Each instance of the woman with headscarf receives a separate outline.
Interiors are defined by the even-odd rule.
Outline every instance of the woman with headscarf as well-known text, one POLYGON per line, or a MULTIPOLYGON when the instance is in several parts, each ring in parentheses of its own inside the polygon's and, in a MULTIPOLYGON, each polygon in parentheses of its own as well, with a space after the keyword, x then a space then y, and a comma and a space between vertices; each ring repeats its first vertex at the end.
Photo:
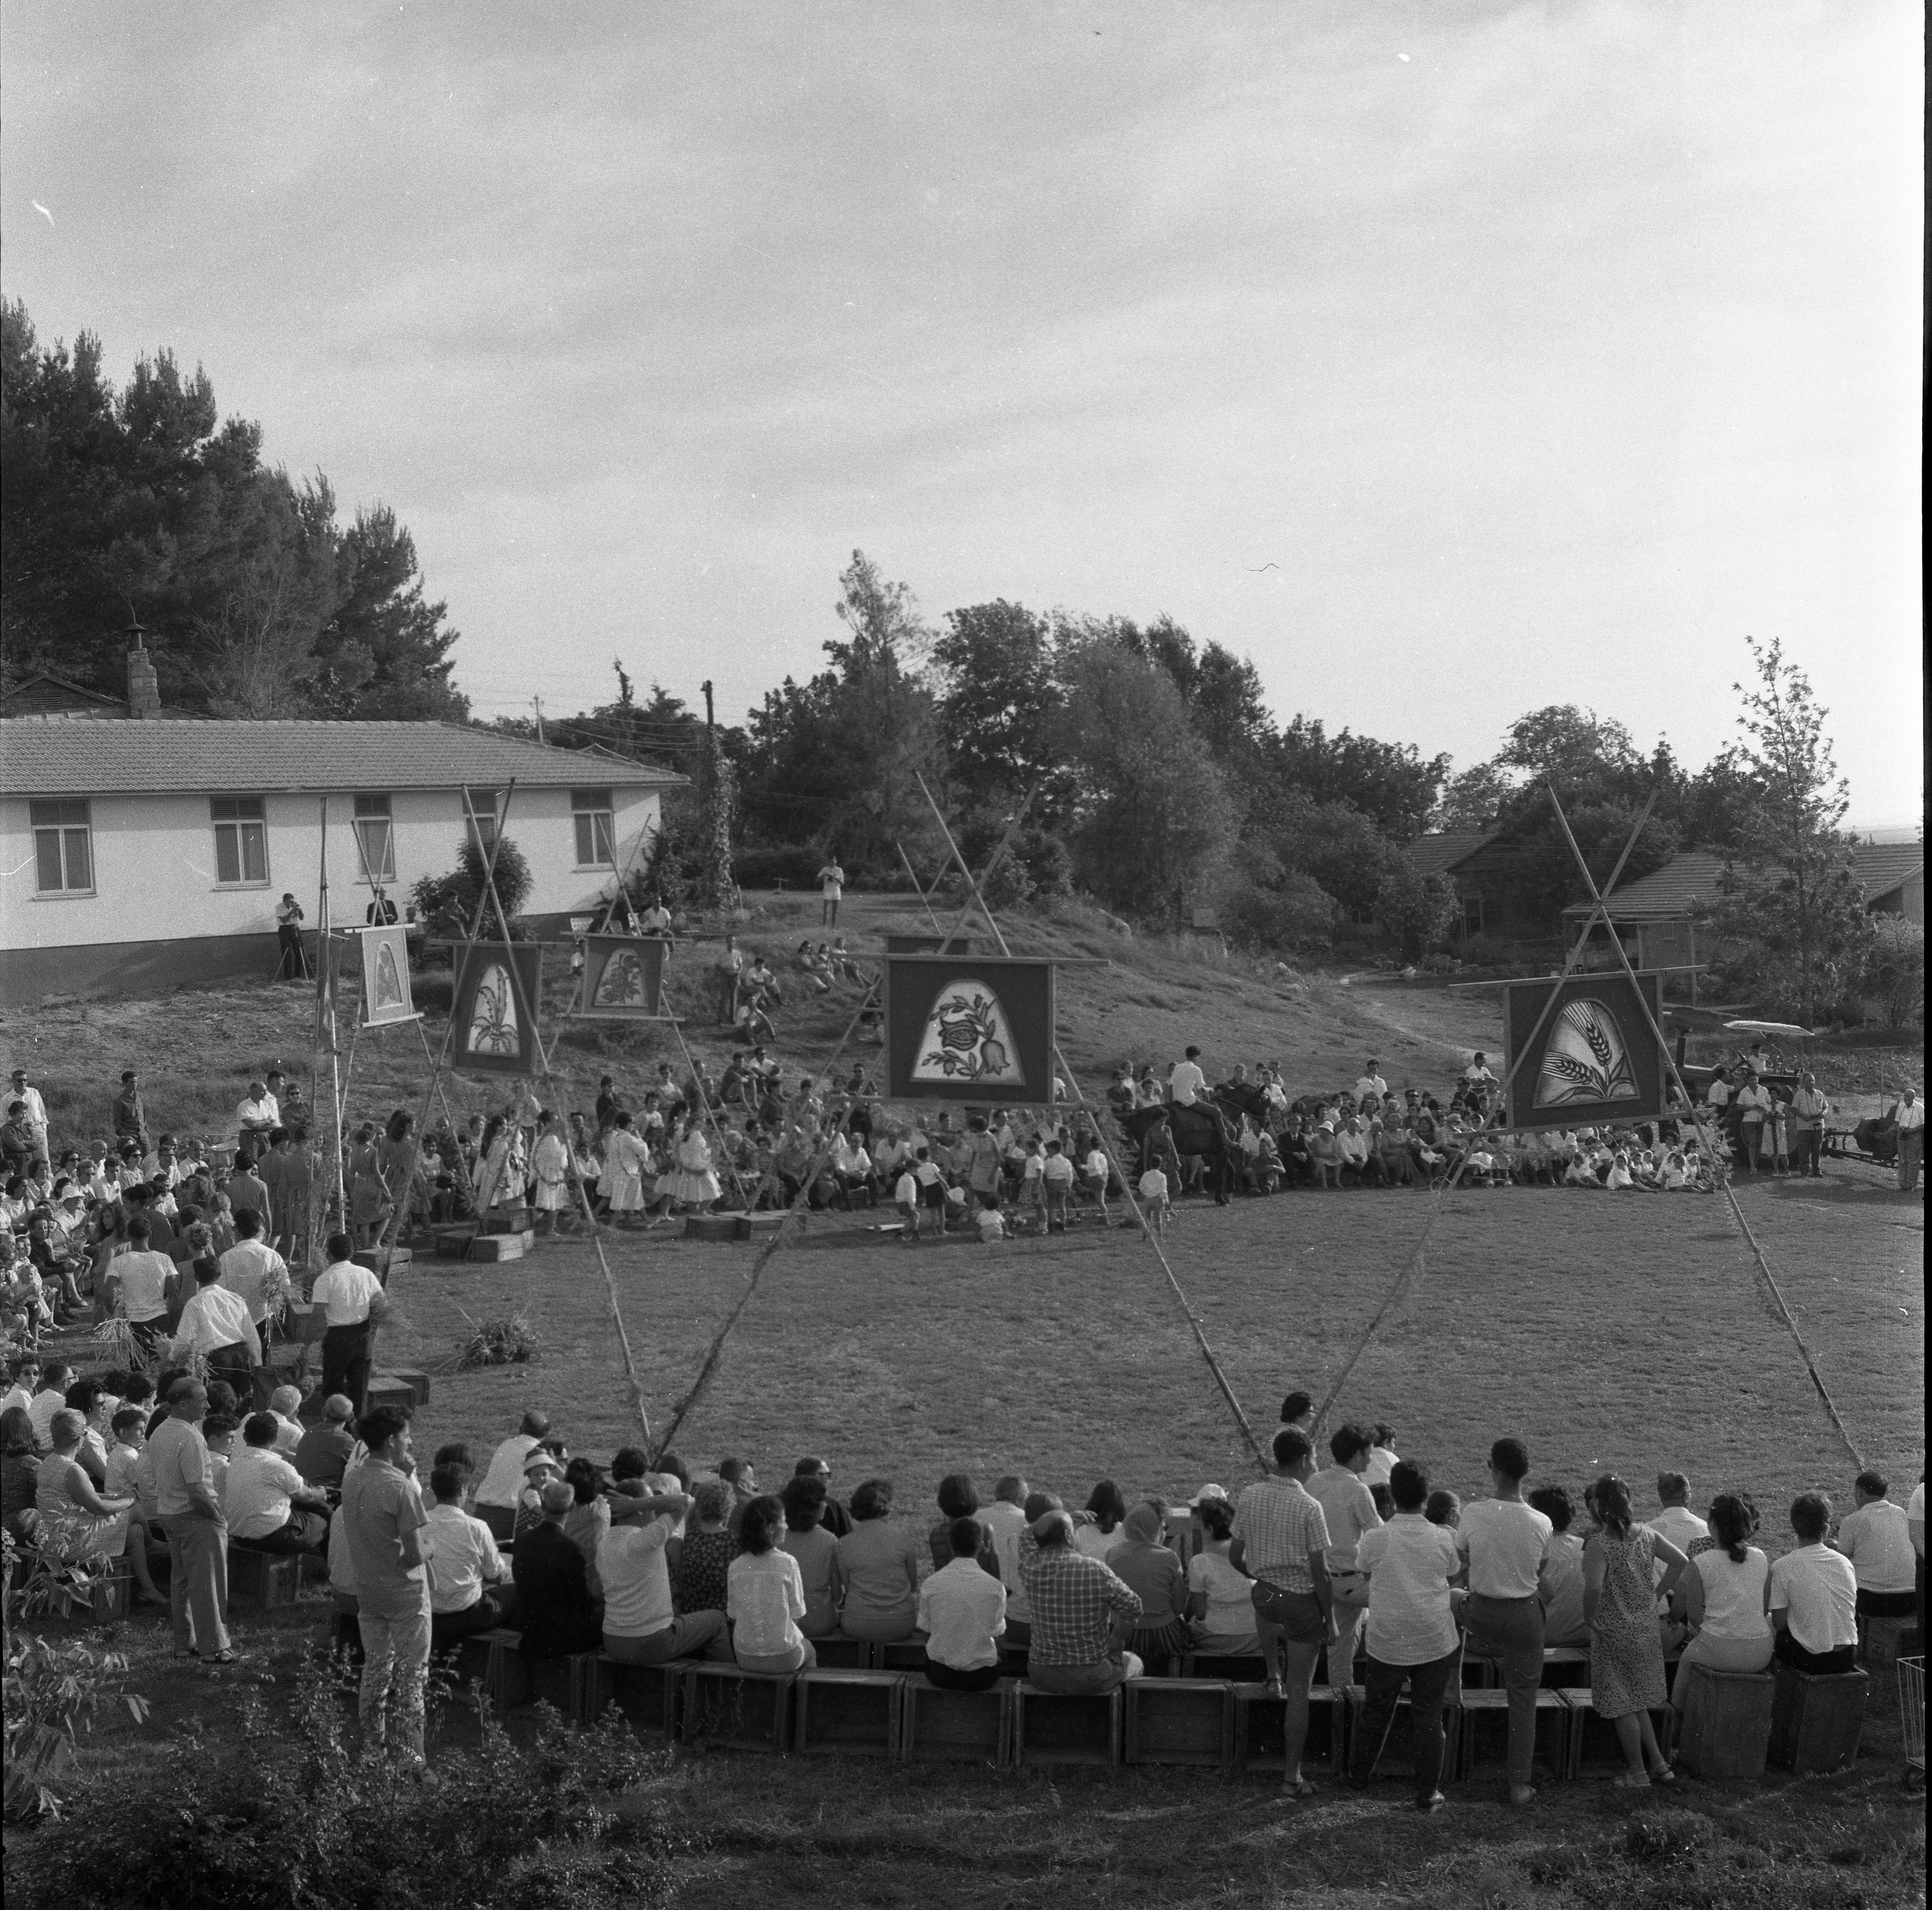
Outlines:
POLYGON ((1167 1676, 1170 1661, 1194 1649, 1185 1614, 1188 1597, 1186 1578, 1178 1554, 1162 1543, 1163 1510, 1151 1501, 1138 1504, 1124 1519, 1123 1539, 1108 1555, 1105 1562, 1142 1600, 1142 1609, 1126 1646, 1142 1660, 1148 1676, 1167 1676))

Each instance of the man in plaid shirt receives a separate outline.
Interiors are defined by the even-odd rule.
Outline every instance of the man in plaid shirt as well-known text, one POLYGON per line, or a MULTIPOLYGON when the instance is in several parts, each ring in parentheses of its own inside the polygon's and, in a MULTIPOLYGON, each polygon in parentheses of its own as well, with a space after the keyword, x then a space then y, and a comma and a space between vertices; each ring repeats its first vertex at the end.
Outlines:
MULTIPOLYGON (((1324 1558, 1330 1541, 1323 1507, 1304 1489, 1313 1469, 1312 1440, 1297 1426, 1285 1426, 1274 1438, 1276 1475, 1246 1488, 1237 1499, 1229 1562, 1255 1580, 1256 1630, 1270 1670, 1268 1693, 1286 1697, 1284 1790, 1292 1798, 1311 1795, 1315 1788, 1301 1777, 1298 1765, 1305 1741, 1313 1675, 1323 1645, 1334 1642, 1333 1594, 1324 1558)), ((1347 1683, 1352 1666, 1331 1667, 1331 1682, 1347 1683)))
POLYGON ((1027 1677, 1037 1689, 1051 1692, 1100 1695, 1143 1673, 1142 1660, 1120 1647, 1143 1609, 1142 1599, 1106 1564, 1072 1549, 1072 1519, 1056 1505, 1037 1519, 1021 1539, 1018 1571, 1032 1612, 1027 1677))

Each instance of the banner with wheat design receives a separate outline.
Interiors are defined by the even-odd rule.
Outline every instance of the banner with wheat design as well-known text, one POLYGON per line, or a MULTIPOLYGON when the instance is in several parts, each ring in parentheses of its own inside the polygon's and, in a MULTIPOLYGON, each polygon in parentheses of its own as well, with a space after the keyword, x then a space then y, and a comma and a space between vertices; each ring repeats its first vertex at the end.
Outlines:
POLYGON ((1506 1056, 1510 1084, 1508 1122, 1512 1128, 1627 1123, 1657 1118, 1664 1114, 1665 1059, 1652 1029, 1663 1026, 1660 975, 1642 972, 1633 981, 1625 974, 1575 974, 1562 979, 1509 984, 1505 1010, 1506 1056))

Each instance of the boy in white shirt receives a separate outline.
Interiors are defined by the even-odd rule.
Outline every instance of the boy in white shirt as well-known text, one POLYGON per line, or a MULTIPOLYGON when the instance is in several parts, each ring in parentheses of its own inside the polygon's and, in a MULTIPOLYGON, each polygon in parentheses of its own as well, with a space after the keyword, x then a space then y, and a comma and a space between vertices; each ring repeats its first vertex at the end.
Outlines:
POLYGON ((1906 1511, 1889 1500, 1888 1479, 1874 1471, 1861 1473, 1855 1483, 1856 1509, 1843 1519, 1832 1548, 1852 1561, 1856 1584, 1856 1612, 1859 1616, 1908 1617, 1916 1613, 1916 1558, 1906 1511))
POLYGON ((1065 1153, 1060 1139, 1048 1140, 1041 1171, 1045 1195, 1048 1231, 1066 1231, 1068 1221, 1070 1200, 1076 1178, 1075 1165, 1065 1153))
POLYGON ((1139 1178, 1138 1194, 1144 1212, 1157 1232, 1163 1232, 1171 1210, 1167 1176, 1159 1167, 1151 1167, 1139 1178))
POLYGON ((909 1166, 900 1173, 895 1186, 894 1201, 902 1222, 902 1243, 909 1245, 916 1243, 920 1236, 919 1183, 916 1174, 909 1166))
POLYGON ((1106 1153, 1096 1143, 1087 1154, 1083 1165, 1082 1185, 1097 1204, 1100 1219, 1104 1225, 1108 1220, 1106 1198, 1111 1171, 1106 1153))
POLYGON ((1855 1668, 1857 1640, 1856 1573, 1851 1561, 1827 1546, 1831 1504, 1822 1494, 1806 1493, 1793 1501, 1789 1518, 1799 1548, 1773 1561, 1770 1568, 1768 1612, 1776 1633, 1773 1651, 1777 1660, 1798 1670, 1822 1675, 1850 1672, 1855 1668))

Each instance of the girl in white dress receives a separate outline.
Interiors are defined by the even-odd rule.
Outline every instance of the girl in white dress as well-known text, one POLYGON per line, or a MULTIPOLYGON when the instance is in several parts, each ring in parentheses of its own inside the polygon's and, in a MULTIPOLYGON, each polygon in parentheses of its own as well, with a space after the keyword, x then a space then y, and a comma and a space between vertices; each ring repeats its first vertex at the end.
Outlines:
POLYGON ((698 1127, 696 1116, 687 1114, 674 1144, 674 1170, 668 1177, 664 1190, 674 1204, 695 1205, 700 1212, 707 1212, 720 1196, 722 1189, 713 1168, 710 1146, 698 1127))
POLYGON ((599 1186, 619 1225, 629 1224, 622 1217, 641 1213, 656 1195, 649 1149, 633 1130, 629 1111, 620 1111, 614 1117, 615 1124, 606 1138, 603 1176, 599 1186))
POLYGON ((554 1114, 544 1117, 532 1154, 536 1186, 535 1206, 538 1213, 548 1218, 545 1231, 555 1232, 561 1224, 560 1218, 570 1207, 569 1186, 570 1154, 554 1114))

